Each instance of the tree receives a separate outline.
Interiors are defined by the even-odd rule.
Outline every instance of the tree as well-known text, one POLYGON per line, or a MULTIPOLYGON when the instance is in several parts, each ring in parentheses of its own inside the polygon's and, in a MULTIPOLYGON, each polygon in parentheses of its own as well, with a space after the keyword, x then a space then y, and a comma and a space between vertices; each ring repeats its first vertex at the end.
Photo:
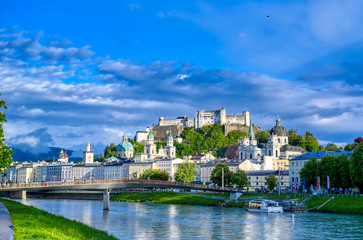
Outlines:
POLYGON ((135 145, 134 146, 134 155, 140 153, 144 153, 144 145, 140 143, 139 143, 135 145))
POLYGON ((271 174, 273 175, 269 175, 266 180, 266 184, 268 189, 271 191, 277 186, 277 181, 278 181, 275 175, 271 174))
POLYGON ((307 186, 314 185, 316 185, 316 177, 318 176, 319 172, 319 163, 317 159, 317 158, 314 157, 307 161, 304 166, 300 171, 300 175, 301 179, 304 179, 306 176, 306 182, 307 186))
POLYGON ((336 168, 337 162, 337 158, 336 156, 328 155, 324 155, 318 163, 318 171, 316 176, 315 177, 319 176, 320 178, 320 185, 323 186, 327 186, 327 176, 330 176, 332 181, 332 186, 338 187, 335 185, 339 185, 339 184, 337 181, 339 180, 335 178, 336 174, 337 166, 336 168), (334 174, 334 178, 333 176, 334 174))
POLYGON ((299 136, 298 130, 294 129, 290 129, 288 132, 288 137, 289 143, 290 145, 297 146, 301 147, 306 150, 305 141, 305 137, 300 135, 299 136))
POLYGON ((116 154, 116 149, 117 147, 115 143, 111 143, 109 147, 108 144, 104 150, 104 158, 107 159, 111 157, 116 157, 117 153, 116 154))
POLYGON ((159 169, 148 169, 138 178, 141 179, 148 180, 146 179, 155 180, 160 180, 167 181, 169 179, 169 175, 167 171, 163 171, 159 169))
POLYGON ((196 165, 188 161, 185 161, 179 165, 178 170, 175 174, 175 180, 178 181, 185 181, 189 183, 195 180, 195 176, 198 172, 196 169, 196 165))
POLYGON ((239 144, 242 138, 247 137, 248 134, 245 132, 243 132, 239 130, 235 130, 230 132, 229 132, 227 136, 229 146, 230 145, 234 145, 239 144))
POLYGON ((99 154, 94 156, 94 161, 97 162, 102 162, 103 160, 104 159, 102 154, 99 154))
POLYGON ((228 166, 227 165, 222 163, 218 163, 211 173, 211 177, 210 178, 212 182, 220 186, 222 186, 222 170, 223 168, 224 179, 224 183, 226 186, 227 182, 231 182, 231 173, 228 166))
POLYGON ((2 99, 0 101, 0 173, 4 171, 10 165, 12 161, 12 150, 8 148, 8 146, 4 143, 6 139, 5 138, 3 127, 3 123, 7 121, 6 117, 2 110, 2 108, 7 109, 6 102, 6 100, 2 99))
POLYGON ((319 150, 319 144, 317 140, 313 134, 307 131, 305 134, 305 150, 309 152, 314 152, 319 150))
POLYGON ((339 181, 339 185, 336 186, 339 187, 343 188, 343 189, 352 187, 350 167, 350 160, 346 154, 340 154, 337 158, 338 160, 336 166, 336 176, 333 175, 332 178, 334 177, 339 181))
POLYGON ((231 181, 232 183, 237 185, 241 187, 244 187, 249 185, 249 183, 247 175, 244 170, 237 170, 236 173, 232 173, 231 176, 231 181))
POLYGON ((357 187, 359 188, 360 192, 363 192, 363 143, 360 143, 354 150, 351 156, 351 176, 352 184, 357 187))
POLYGON ((298 130, 294 129, 290 129, 288 132, 288 136, 289 144, 293 145, 294 146, 298 146, 299 141, 299 137, 300 135, 298 134, 298 130))
POLYGON ((269 139, 268 133, 265 131, 258 131, 255 135, 255 139, 256 139, 258 143, 267 143, 269 139))
POLYGON ((327 151, 338 151, 339 149, 336 144, 332 143, 328 143, 325 148, 326 148, 327 151))

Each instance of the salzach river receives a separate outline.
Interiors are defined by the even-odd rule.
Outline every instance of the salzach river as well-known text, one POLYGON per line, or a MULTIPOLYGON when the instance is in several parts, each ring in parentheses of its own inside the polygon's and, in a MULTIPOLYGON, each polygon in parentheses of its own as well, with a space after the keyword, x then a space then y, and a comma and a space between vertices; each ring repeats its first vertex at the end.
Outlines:
POLYGON ((50 200, 28 199, 19 201, 27 205, 31 205, 49 212, 82 222, 90 226, 107 231, 120 239, 241 239, 358 239, 363 239, 363 216, 310 213, 296 214, 287 213, 279 214, 251 213, 238 208, 205 207, 199 206, 166 205, 156 204, 111 202, 111 210, 107 211, 102 210, 103 205, 101 201, 75 200, 50 200))

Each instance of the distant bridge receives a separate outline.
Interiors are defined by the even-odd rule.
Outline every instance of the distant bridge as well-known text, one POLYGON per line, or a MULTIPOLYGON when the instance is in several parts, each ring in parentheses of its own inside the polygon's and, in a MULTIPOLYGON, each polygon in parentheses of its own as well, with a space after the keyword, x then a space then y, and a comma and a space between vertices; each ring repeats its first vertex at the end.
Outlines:
POLYGON ((94 180, 90 181, 83 181, 61 182, 54 182, 32 183, 24 184, 20 183, 6 184, 1 185, 0 191, 6 192, 10 192, 10 198, 25 199, 26 197, 26 191, 34 191, 69 190, 103 190, 104 209, 109 210, 109 194, 110 190, 115 189, 147 188, 170 188, 194 190, 202 190, 218 192, 227 192, 231 193, 231 199, 236 198, 241 195, 241 191, 233 188, 219 187, 204 185, 187 183, 152 180, 94 180))

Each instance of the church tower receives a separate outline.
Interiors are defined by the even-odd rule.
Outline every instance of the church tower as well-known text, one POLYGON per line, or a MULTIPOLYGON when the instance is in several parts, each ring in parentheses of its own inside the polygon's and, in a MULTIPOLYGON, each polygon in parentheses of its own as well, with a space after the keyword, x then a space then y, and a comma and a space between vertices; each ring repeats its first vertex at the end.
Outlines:
POLYGON ((167 138, 167 145, 165 149, 166 149, 166 153, 168 157, 169 158, 175 158, 176 152, 176 147, 174 146, 173 145, 174 140, 172 136, 172 132, 170 129, 169 134, 167 138))
POLYGON ((283 146, 288 144, 288 133, 286 129, 281 125, 281 121, 278 115, 277 117, 276 124, 270 131, 268 144, 267 142, 267 156, 271 156, 275 159, 277 159, 280 155, 280 148, 283 146))
POLYGON ((151 129, 147 137, 147 143, 144 147, 144 153, 147 154, 149 159, 153 159, 157 154, 156 149, 156 144, 154 144, 154 134, 153 136, 151 129))
POLYGON ((86 147, 86 149, 83 153, 83 163, 87 164, 89 163, 93 163, 94 161, 94 153, 91 148, 90 140, 89 139, 86 147))

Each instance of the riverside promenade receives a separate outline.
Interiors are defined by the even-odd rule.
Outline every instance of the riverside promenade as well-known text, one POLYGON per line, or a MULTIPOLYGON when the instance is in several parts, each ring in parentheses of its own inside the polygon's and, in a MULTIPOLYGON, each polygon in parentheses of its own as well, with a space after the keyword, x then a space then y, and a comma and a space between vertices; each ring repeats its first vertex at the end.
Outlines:
POLYGON ((7 209, 4 204, 0 202, 0 240, 6 240, 13 239, 13 227, 10 215, 7 209))

